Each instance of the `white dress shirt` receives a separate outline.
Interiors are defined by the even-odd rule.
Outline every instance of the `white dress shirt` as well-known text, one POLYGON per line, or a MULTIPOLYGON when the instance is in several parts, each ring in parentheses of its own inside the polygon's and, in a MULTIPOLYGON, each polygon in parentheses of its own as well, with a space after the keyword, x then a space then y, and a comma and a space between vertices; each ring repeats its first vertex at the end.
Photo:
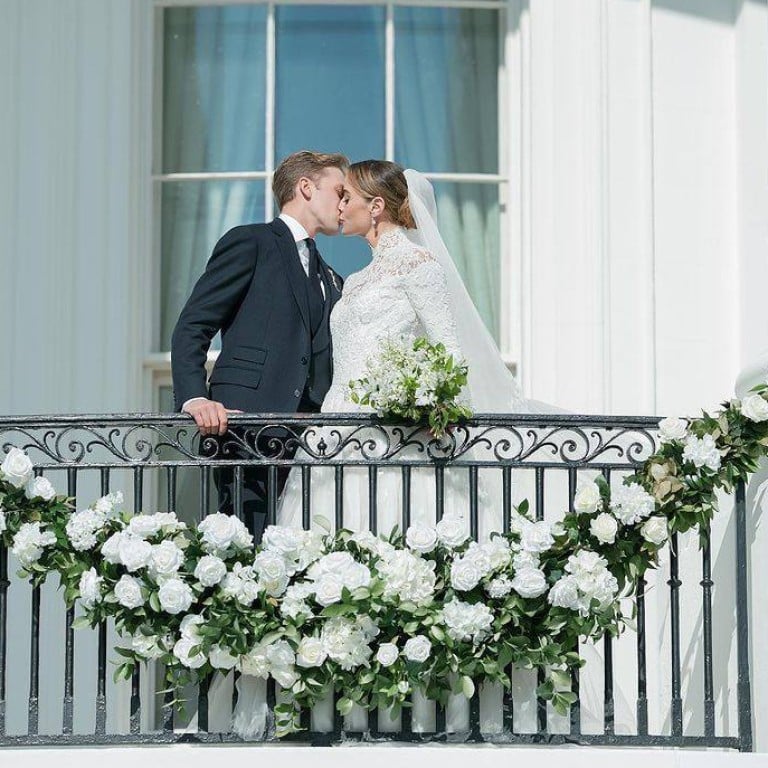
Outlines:
MULTIPOLYGON (((309 236, 305 228, 296 219, 285 213, 280 213, 279 217, 288 227, 296 242, 297 248, 302 266, 306 275, 309 276, 309 249, 306 240, 309 236)), ((203 400, 208 398, 200 397, 196 397, 190 399, 183 404, 182 411, 186 408, 188 404, 197 400, 203 400)), ((320 286, 324 299, 326 294, 324 282, 320 278, 320 286)))
MULTIPOLYGON (((309 236, 304 227, 295 219, 289 215, 281 212, 278 217, 287 225, 296 242, 297 248, 302 266, 306 275, 309 276, 309 249, 306 240, 309 236)), ((325 286, 321 278, 320 285, 323 296, 325 299, 325 286)))

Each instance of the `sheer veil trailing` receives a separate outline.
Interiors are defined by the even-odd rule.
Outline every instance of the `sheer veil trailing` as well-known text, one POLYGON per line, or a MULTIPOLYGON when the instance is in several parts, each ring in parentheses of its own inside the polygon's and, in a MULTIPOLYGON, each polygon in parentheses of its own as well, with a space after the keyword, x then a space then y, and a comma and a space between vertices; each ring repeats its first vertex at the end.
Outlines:
POLYGON ((408 232, 408 236, 415 244, 430 251, 440 264, 446 276, 450 304, 456 321, 459 344, 468 366, 468 387, 472 410, 479 413, 544 413, 561 412, 561 409, 536 401, 523 399, 516 379, 506 366, 495 342, 482 319, 442 238, 437 221, 437 208, 433 187, 424 175, 412 169, 406 169, 405 174, 409 192, 409 203, 417 228, 408 232))

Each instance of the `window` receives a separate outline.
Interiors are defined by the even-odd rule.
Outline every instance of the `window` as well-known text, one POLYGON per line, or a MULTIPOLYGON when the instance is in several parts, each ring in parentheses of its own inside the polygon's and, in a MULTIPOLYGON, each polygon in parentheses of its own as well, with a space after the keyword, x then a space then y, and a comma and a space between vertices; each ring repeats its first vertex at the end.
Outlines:
MULTIPOLYGON (((503 1, 449 2, 450 6, 390 3, 306 5, 284 2, 223 5, 159 0, 158 21, 162 48, 158 57, 160 96, 154 181, 159 202, 160 298, 156 352, 167 352, 176 318, 219 237, 230 227, 246 222, 270 220, 275 214, 270 188, 272 170, 284 155, 302 148, 345 152, 352 161, 382 156, 426 173, 434 182, 443 235, 488 326, 498 338, 500 303, 500 190, 506 179, 499 164, 501 135, 498 99, 502 58, 503 1)), ((319 247, 325 258, 345 276, 368 262, 368 246, 359 238, 320 238, 319 247)))

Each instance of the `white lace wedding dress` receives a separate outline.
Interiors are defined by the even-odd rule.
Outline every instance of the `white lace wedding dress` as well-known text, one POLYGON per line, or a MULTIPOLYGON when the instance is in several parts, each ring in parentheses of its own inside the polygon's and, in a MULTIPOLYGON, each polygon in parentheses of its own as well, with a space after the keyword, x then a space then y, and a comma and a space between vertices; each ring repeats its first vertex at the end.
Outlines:
MULTIPOLYGON (((455 319, 449 305, 445 277, 441 266, 431 253, 415 245, 401 227, 382 233, 367 267, 347 278, 341 298, 335 306, 330 319, 334 350, 334 371, 332 383, 321 407, 323 413, 371 412, 369 407, 356 404, 350 399, 349 382, 365 375, 366 362, 386 339, 426 337, 432 342, 442 342, 449 353, 461 358, 455 319)), ((379 456, 387 450, 389 430, 347 427, 327 427, 309 430, 305 437, 309 445, 315 447, 322 437, 330 450, 345 438, 354 437, 341 453, 341 458, 350 461, 379 456)), ((367 529, 373 520, 370 515, 368 467, 344 467, 342 518, 344 527, 353 530, 367 529)), ((389 535, 394 526, 403 524, 401 470, 397 466, 377 469, 375 527, 378 533, 389 535)), ((436 522, 436 484, 434 471, 426 468, 412 468, 410 521, 436 522)), ((313 466, 311 470, 311 517, 318 515, 333 523, 336 515, 336 482, 334 468, 313 466)), ((280 502, 277 521, 281 526, 303 527, 302 470, 294 469, 290 474, 280 502)), ((466 472, 446 471, 443 513, 464 516, 467 509, 466 472)), ((398 452, 393 459, 400 462, 424 458, 424 439, 398 452)), ((398 438, 393 435, 392 444, 397 444, 398 438)), ((300 452, 295 460, 303 460, 300 452)))

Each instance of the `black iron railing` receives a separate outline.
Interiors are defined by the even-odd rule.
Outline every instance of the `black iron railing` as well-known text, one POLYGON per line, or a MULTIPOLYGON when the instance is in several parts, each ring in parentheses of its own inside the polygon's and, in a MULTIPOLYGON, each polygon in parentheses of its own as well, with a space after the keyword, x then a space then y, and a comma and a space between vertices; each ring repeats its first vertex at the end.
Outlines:
MULTIPOLYGON (((126 505, 137 512, 171 508, 192 524, 216 509, 215 471, 231 467, 235 483, 234 507, 242 515, 244 472, 256 466, 267 467, 268 522, 278 521, 278 471, 294 466, 301 475, 302 521, 309 526, 313 512, 312 480, 319 470, 333 475, 333 523, 345 526, 345 473, 362 471, 367 480, 369 528, 378 532, 383 512, 379 507, 379 482, 388 473, 398 475, 398 521, 404 529, 411 522, 414 473, 428 472, 434 483, 434 519, 440 519, 452 490, 445 473, 466 472, 471 535, 478 537, 488 509, 498 512, 497 528, 507 531, 512 510, 524 491, 538 520, 571 510, 578 481, 587 472, 600 472, 609 483, 618 483, 654 452, 657 418, 535 415, 481 415, 437 441, 420 429, 383 425, 367 415, 232 416, 233 431, 223 440, 201 439, 188 417, 143 414, 124 416, 53 416, 0 418, 0 449, 26 449, 37 469, 82 507, 117 487, 125 491, 126 505), (482 479, 491 477, 499 498, 482 497, 482 479)), ((338 713, 329 733, 311 730, 308 712, 302 716, 307 730, 290 737, 322 745, 346 738, 410 741, 488 741, 507 744, 572 743, 603 745, 707 746, 751 750, 751 700, 748 649, 747 553, 744 487, 738 487, 734 503, 736 573, 731 594, 718 593, 717 604, 736 607, 721 620, 713 613, 713 590, 730 588, 726 577, 718 584, 713 568, 709 531, 701 532, 701 548, 687 549, 673 535, 663 573, 650 574, 653 584, 641 579, 635 598, 636 630, 602 641, 598 728, 585 729, 581 701, 575 702, 567 719, 558 719, 542 699, 520 703, 515 687, 500 696, 500 716, 492 729, 483 721, 481 692, 470 701, 468 731, 445 733, 446 712, 437 706, 434 731, 414 732, 408 709, 394 732, 380 729, 376 712, 369 713, 366 727, 351 728, 338 713), (736 636, 737 680, 728 680, 727 653, 715 653, 729 644, 731 631, 736 636), (698 560, 698 582, 681 578, 681 559, 690 549, 698 560), (681 599, 700 606, 694 631, 681 626, 681 599), (668 621, 663 649, 649 661, 660 614, 668 621), (618 705, 631 713, 631 727, 617 727, 618 705), (649 633, 649 597, 656 617, 653 637, 649 633), (617 701, 618 690, 631 692, 632 701, 617 701), (728 715, 717 716, 718 709, 736 713, 734 728, 728 715), (734 688, 735 700, 717 700, 734 688)), ((227 727, 217 731, 209 721, 209 679, 191 694, 197 715, 191 726, 174 711, 169 693, 156 693, 152 664, 135 672, 128 688, 110 683, 109 661, 114 629, 103 624, 94 632, 74 631, 75 609, 61 609, 61 599, 48 585, 34 589, 14 576, 8 553, 0 544, 0 745, 210 742, 238 741, 227 727)), ((275 687, 270 684, 268 702, 275 703, 275 687)))

